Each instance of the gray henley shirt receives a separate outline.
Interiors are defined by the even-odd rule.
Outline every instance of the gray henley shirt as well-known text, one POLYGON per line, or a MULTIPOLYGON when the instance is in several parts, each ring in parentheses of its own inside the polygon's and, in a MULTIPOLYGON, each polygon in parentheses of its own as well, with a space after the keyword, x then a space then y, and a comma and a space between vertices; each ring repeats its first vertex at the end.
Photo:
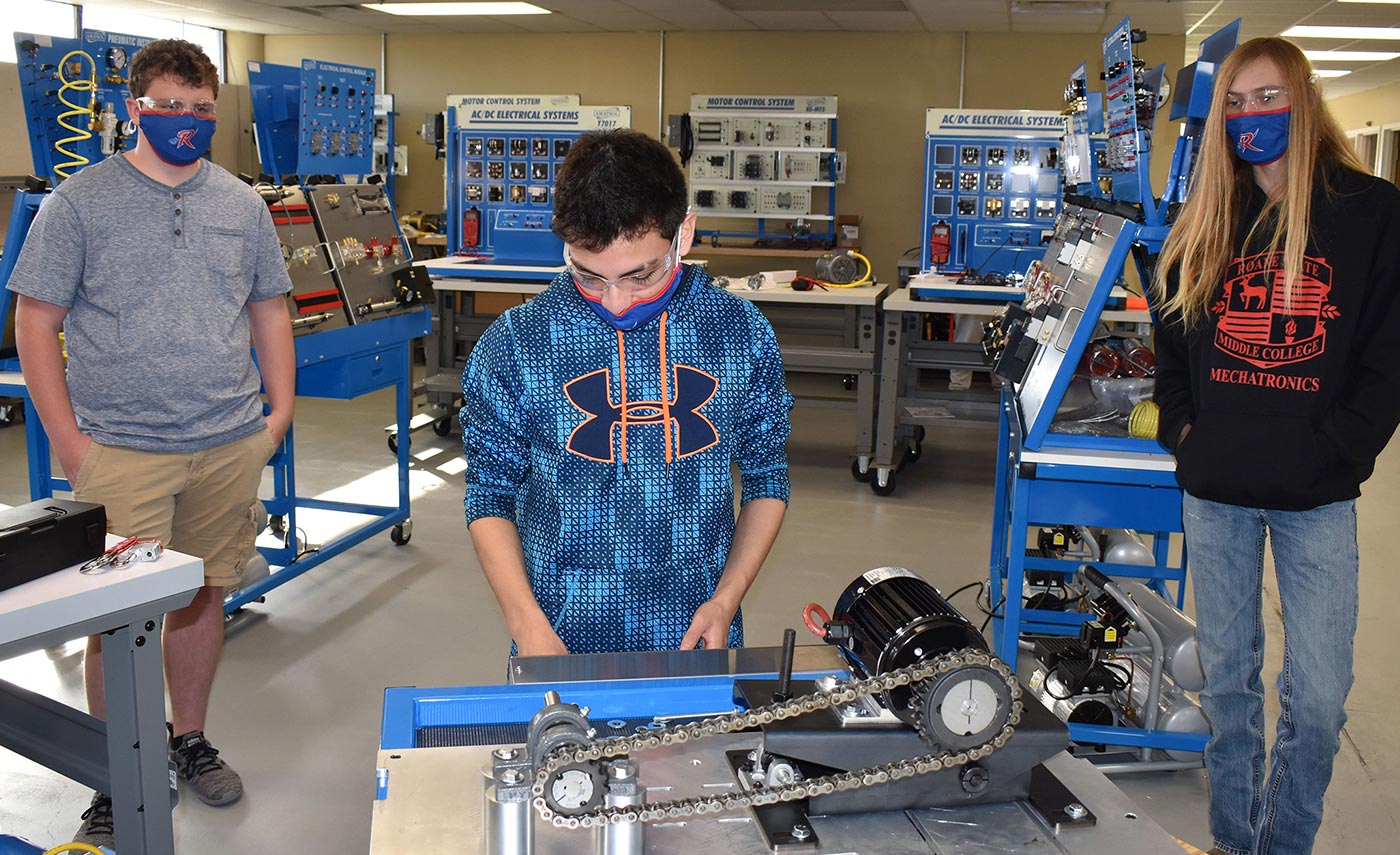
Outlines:
POLYGON ((69 309, 64 322, 69 390, 79 428, 102 444, 155 452, 176 453, 204 450, 251 435, 264 426, 259 374, 251 356, 248 302, 273 299, 292 288, 267 207, 256 192, 222 168, 204 160, 194 178, 171 188, 143 174, 119 154, 65 180, 40 207, 8 284, 10 291, 69 309))

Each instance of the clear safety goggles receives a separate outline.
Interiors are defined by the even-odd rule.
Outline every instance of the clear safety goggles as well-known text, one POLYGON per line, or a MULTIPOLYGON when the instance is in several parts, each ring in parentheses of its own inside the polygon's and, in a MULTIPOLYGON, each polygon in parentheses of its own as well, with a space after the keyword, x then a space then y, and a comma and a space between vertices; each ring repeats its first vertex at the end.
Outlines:
POLYGON ((1286 87, 1264 86, 1244 93, 1226 92, 1225 103, 1228 113, 1234 113, 1241 112, 1248 107, 1258 110, 1279 109, 1289 105, 1289 91, 1286 87))
POLYGON ((624 293, 637 293, 659 285, 669 278, 679 260, 679 247, 682 228, 678 228, 668 253, 663 260, 650 270, 613 279, 602 277, 595 274, 581 271, 574 265, 568 245, 564 246, 563 255, 564 265, 579 287, 589 292, 600 296, 610 288, 614 288, 624 293))
POLYGON ((148 96, 143 96, 134 100, 142 110, 162 113, 177 114, 191 113, 198 118, 214 119, 217 111, 215 102, 202 100, 188 102, 182 99, 171 98, 167 99, 155 99, 148 96))

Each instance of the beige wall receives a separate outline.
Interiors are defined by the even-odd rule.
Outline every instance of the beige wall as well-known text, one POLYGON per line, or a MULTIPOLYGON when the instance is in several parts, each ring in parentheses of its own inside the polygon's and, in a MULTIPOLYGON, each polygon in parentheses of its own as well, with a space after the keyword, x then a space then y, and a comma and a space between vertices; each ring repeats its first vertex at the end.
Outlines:
POLYGON ((1378 127, 1387 124, 1400 123, 1400 83, 1393 84, 1348 96, 1328 100, 1327 104, 1343 129, 1351 131, 1370 126, 1378 127))

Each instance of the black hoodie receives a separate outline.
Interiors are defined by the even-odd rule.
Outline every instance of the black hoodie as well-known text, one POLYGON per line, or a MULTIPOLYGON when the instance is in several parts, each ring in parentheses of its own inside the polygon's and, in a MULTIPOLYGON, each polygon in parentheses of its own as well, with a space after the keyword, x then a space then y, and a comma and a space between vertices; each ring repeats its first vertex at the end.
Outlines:
MULTIPOLYGON (((1400 420, 1400 189, 1375 177, 1340 168, 1330 171, 1332 193, 1314 189, 1311 234, 1291 312, 1285 302, 1281 253, 1264 253, 1271 228, 1263 226, 1248 251, 1242 241, 1266 200, 1258 187, 1246 207, 1236 241, 1236 252, 1209 303, 1205 319, 1185 332, 1178 315, 1158 324, 1156 399, 1161 408, 1159 439, 1176 455, 1178 483, 1195 497, 1236 505, 1287 510, 1304 510, 1356 497, 1400 420), (1178 445, 1179 433, 1189 423, 1192 429, 1178 445)), ((1168 290, 1176 286, 1172 270, 1168 290)))

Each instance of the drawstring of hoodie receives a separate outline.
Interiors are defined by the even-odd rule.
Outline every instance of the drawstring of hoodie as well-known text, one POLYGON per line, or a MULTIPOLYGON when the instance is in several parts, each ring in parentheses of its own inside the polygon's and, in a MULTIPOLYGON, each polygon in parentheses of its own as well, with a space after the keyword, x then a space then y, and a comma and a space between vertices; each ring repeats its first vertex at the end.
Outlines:
MULTIPOLYGON (((658 355, 661 396, 660 405, 664 434, 665 461, 668 469, 674 458, 674 442, 672 436, 670 391, 667 364, 667 334, 668 312, 663 311, 660 316, 658 355)), ((619 446, 619 458, 624 478, 628 461, 628 446, 627 442, 630 404, 627 389, 627 366, 624 331, 616 330, 617 348, 619 363, 620 405, 620 420, 621 434, 619 446)))

